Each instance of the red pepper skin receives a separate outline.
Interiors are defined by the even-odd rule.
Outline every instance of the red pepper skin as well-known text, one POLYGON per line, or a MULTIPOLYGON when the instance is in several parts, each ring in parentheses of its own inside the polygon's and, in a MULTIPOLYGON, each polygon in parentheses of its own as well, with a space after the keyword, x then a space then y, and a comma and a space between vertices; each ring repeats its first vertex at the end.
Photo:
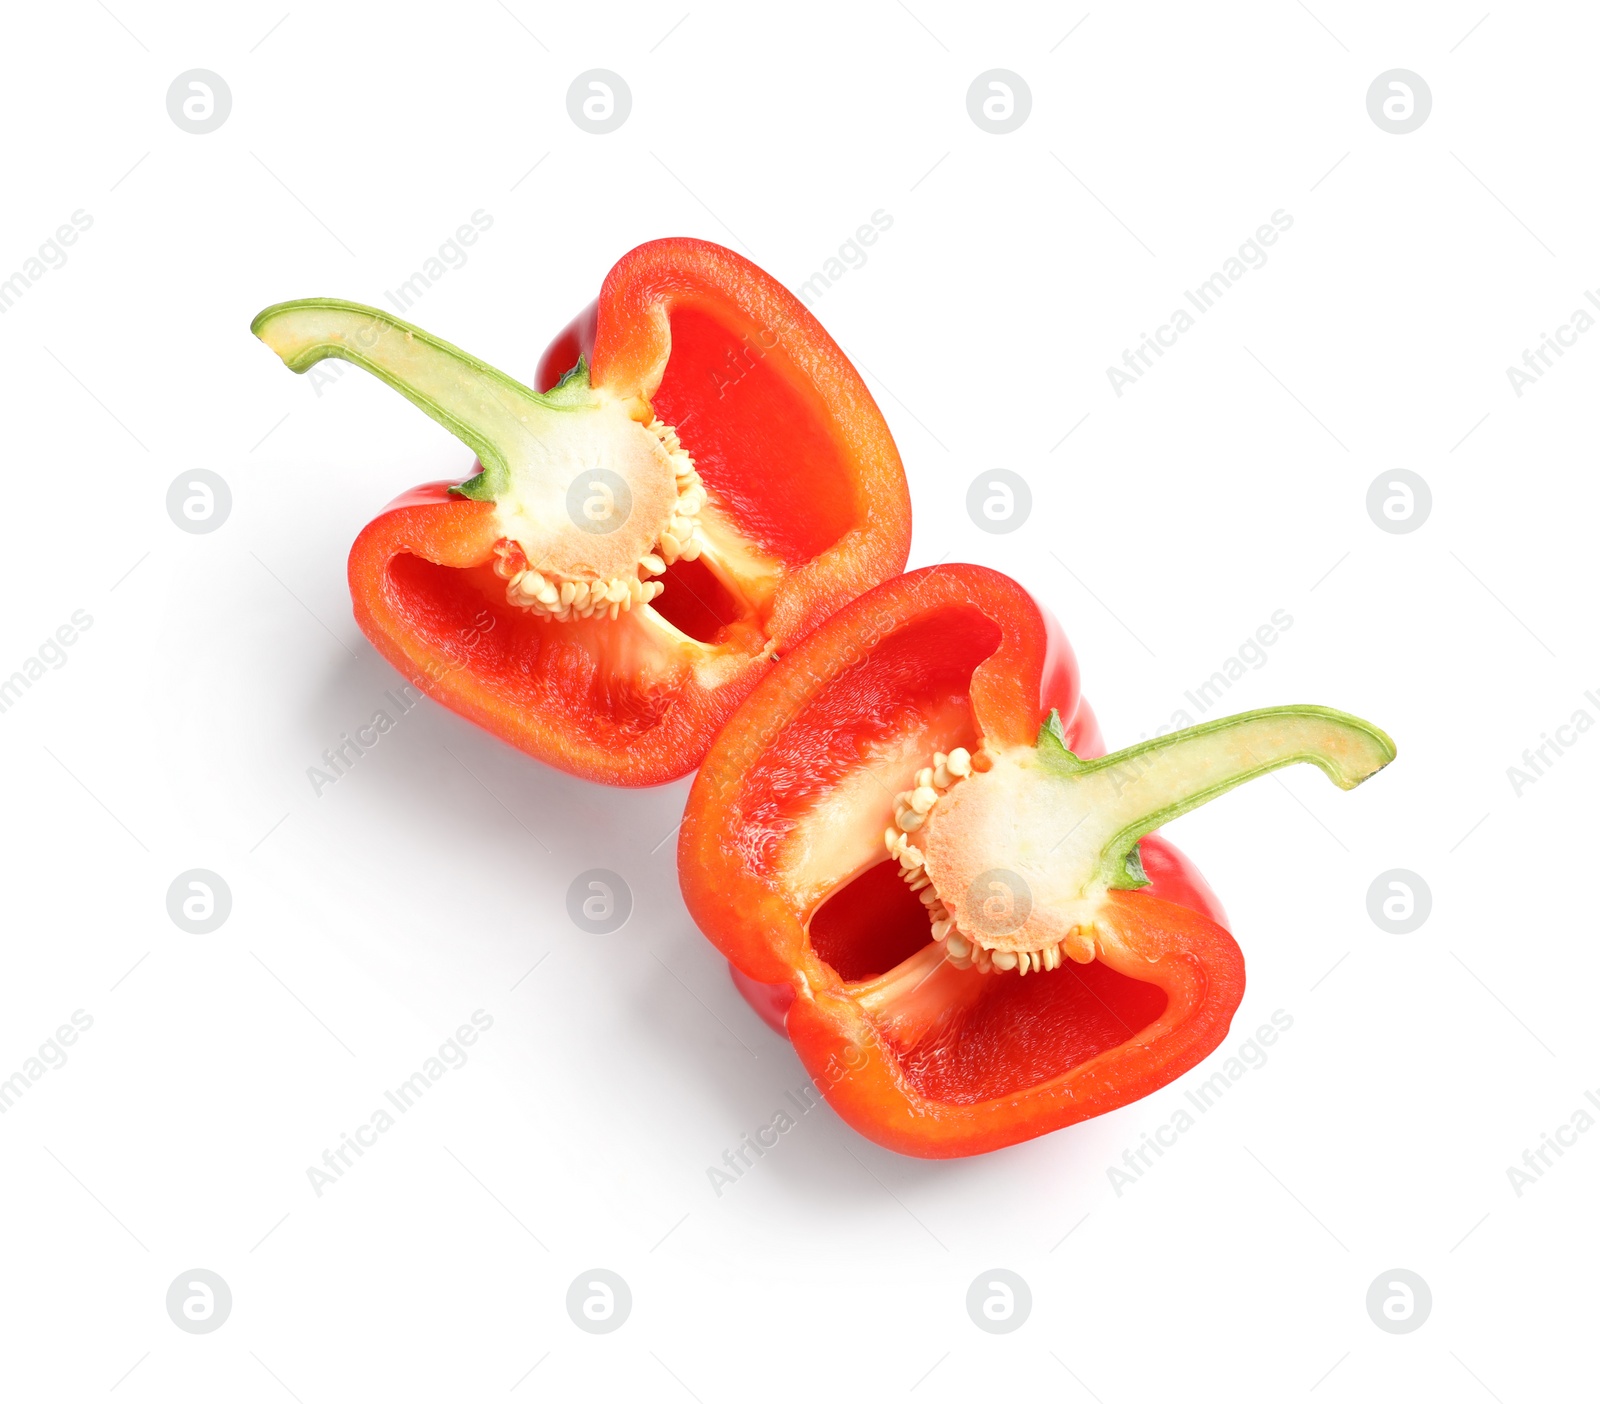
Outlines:
POLYGON ((897 450, 873 398, 846 357, 801 303, 760 269, 727 249, 697 239, 665 239, 643 245, 624 256, 606 277, 597 302, 559 335, 541 361, 535 388, 546 389, 585 354, 595 388, 644 403, 679 430, 714 498, 739 529, 787 566, 759 620, 724 624, 715 639, 730 646, 721 674, 709 681, 688 673, 663 684, 604 657, 601 626, 539 621, 507 604, 490 571, 496 534, 492 506, 450 494, 451 483, 431 483, 402 495, 362 531, 349 556, 349 578, 356 621, 377 649, 419 689, 541 761, 583 778, 626 787, 666 783, 694 769, 724 720, 784 650, 857 594, 903 569, 911 538, 909 496, 897 450))
MULTIPOLYGON (((973 721, 986 740, 1031 745, 1052 708, 1059 712, 1069 748, 1084 756, 1104 754, 1097 723, 1079 694, 1077 665, 1059 628, 1013 580, 978 566, 949 565, 911 573, 881 585, 842 610, 795 649, 755 690, 718 736, 691 791, 679 846, 680 885, 691 915, 734 966, 736 985, 771 1024, 786 996, 783 1026, 809 1073, 834 1109, 861 1134, 903 1154, 934 1158, 966 1156, 1010 1145, 1108 1111, 1152 1092, 1197 1064, 1223 1040, 1244 990, 1244 962, 1214 894, 1184 857, 1158 836, 1140 844, 1151 887, 1110 894, 1103 919, 1115 928, 1117 953, 1082 969, 1088 975, 1104 962, 1118 975, 1161 989, 1167 1005, 1133 1037, 1101 1050, 1054 1076, 1029 1080, 1024 1050, 1007 1045, 1001 1020, 993 1056, 1019 1068, 1015 1083, 985 1089, 989 1095, 955 1098, 930 1092, 925 1077, 835 970, 812 951, 803 918, 749 832, 753 815, 767 816, 762 791, 792 769, 811 729, 848 751, 826 702, 830 683, 874 657, 898 631, 934 616, 986 619, 999 643, 971 671, 968 693, 973 721)), ((1022 981, 1006 976, 1000 998, 1034 998, 1048 980, 1078 976, 1067 967, 1022 981)))

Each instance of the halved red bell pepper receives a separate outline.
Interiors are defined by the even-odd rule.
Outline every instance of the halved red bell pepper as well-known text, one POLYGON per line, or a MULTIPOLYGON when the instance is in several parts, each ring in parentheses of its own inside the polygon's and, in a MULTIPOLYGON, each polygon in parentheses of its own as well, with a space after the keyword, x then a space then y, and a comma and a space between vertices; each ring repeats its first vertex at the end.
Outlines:
POLYGON ((949 565, 906 574, 865 594, 808 637, 753 691, 714 743, 692 789, 678 849, 680 884, 693 919, 729 959, 755 1003, 779 986, 789 995, 785 1029, 824 1097, 861 1134, 907 1155, 950 1158, 1000 1148, 1113 1109, 1156 1090, 1203 1059, 1224 1037, 1244 989, 1244 963, 1213 894, 1184 858, 1151 832, 1160 824, 1252 777, 1300 760, 1316 764, 1347 789, 1392 759, 1393 744, 1372 726, 1328 709, 1290 706, 1211 722, 1105 757, 1095 717, 1080 697, 1077 666, 1060 630, 1015 581, 979 566, 949 565))
POLYGON ((438 339, 379 310, 324 298, 278 305, 261 312, 251 328, 298 373, 330 355, 351 361, 383 379, 476 451, 479 471, 467 481, 431 483, 399 497, 358 536, 348 573, 357 622, 383 655, 421 689, 534 757, 577 775, 622 786, 661 783, 693 770, 725 718, 781 653, 845 602, 904 567, 910 534, 909 497, 898 453, 875 402, 847 358, 797 299, 744 257, 697 239, 664 239, 633 249, 608 273, 597 301, 555 340, 531 389, 438 339))

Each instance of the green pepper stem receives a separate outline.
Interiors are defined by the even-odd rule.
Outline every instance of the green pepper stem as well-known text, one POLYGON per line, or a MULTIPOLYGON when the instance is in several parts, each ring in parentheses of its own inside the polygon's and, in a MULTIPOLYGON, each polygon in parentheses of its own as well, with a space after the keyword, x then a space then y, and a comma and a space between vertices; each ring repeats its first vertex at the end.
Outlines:
POLYGON ((250 329, 297 374, 328 357, 343 359, 366 370, 399 392, 474 451, 485 471, 459 489, 464 495, 490 499, 506 489, 513 465, 538 443, 538 423, 551 413, 586 408, 590 403, 587 372, 571 375, 550 393, 543 396, 466 352, 381 310, 337 299, 308 299, 269 306, 255 318, 250 329))
POLYGON ((1101 758, 1081 761, 1062 746, 1055 717, 1042 731, 1038 748, 1067 781, 1089 782, 1117 814, 1135 816, 1120 824, 1101 848, 1094 878, 1106 887, 1143 886, 1136 845, 1141 837, 1241 784, 1290 764, 1314 764, 1342 789, 1352 789, 1390 762, 1397 750, 1385 732, 1358 718, 1329 708, 1303 705, 1264 709, 1210 721, 1169 735, 1157 737, 1101 758))

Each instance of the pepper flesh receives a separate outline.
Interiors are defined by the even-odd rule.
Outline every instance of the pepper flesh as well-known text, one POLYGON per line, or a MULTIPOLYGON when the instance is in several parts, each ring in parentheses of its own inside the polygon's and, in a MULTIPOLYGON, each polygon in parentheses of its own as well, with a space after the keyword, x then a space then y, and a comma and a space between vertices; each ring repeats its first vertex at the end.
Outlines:
POLYGON ((332 354, 372 370, 455 433, 479 455, 478 473, 463 482, 433 482, 400 497, 358 536, 348 570, 356 620, 377 648, 418 687, 536 758, 583 777, 623 786, 661 783, 693 770, 722 722, 783 650, 850 598, 902 568, 909 544, 910 502, 896 449, 870 393, 836 345, 796 299, 744 258, 704 241, 676 239, 641 245, 611 269, 595 305, 555 341, 530 388, 387 314, 323 300, 268 309, 256 325, 296 371, 332 354), (630 502, 620 528, 591 532, 582 520, 615 499, 619 478, 630 502))
MULTIPOLYGON (((865 595, 812 635, 757 689, 726 726, 695 781, 680 839, 680 882, 692 916, 731 961, 746 991, 788 987, 785 1029, 824 1096, 857 1131, 902 1153, 933 1157, 969 1155, 1024 1140, 1134 1101, 1194 1066, 1222 1040, 1244 989, 1243 961, 1204 882, 1163 840, 1117 827, 1093 849, 1086 879, 1093 889, 1092 961, 1063 963, 1023 980, 960 967, 931 936, 929 915, 885 852, 884 815, 931 755, 1034 753, 1044 726, 1066 769, 1098 765, 1099 731, 1078 694, 1076 667, 1060 633, 1015 581, 975 566, 943 566, 890 581, 865 595)), ((1384 737, 1356 770, 1368 772, 1393 752, 1384 737)))

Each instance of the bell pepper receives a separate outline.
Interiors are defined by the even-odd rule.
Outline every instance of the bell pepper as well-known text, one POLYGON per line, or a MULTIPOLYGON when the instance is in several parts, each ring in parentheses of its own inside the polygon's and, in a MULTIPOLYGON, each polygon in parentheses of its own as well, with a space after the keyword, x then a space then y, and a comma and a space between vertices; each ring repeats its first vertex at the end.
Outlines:
POLYGON ((804 640, 753 690, 714 743, 691 790, 679 845, 680 887, 693 918, 771 1015, 787 994, 786 1032, 825 1099, 861 1134, 904 1154, 942 1159, 1005 1147, 1111 1110, 1153 1092, 1197 1064, 1221 1042, 1244 992, 1244 961, 1212 893, 1185 858, 1152 831, 1242 782, 1293 762, 1311 762, 1348 789, 1393 759, 1390 738, 1360 719, 1317 706, 1280 707, 1212 721, 1106 755, 1071 652, 1058 627, 1017 582, 981 566, 945 565, 910 573, 868 591, 804 640))
POLYGON ((781 653, 856 594, 903 569, 909 545, 910 497, 888 426, 854 367, 799 300, 734 252, 696 239, 661 239, 627 253, 606 276, 597 301, 554 341, 531 387, 381 310, 327 298, 277 304, 258 315, 251 329, 297 373, 330 356, 351 361, 389 384, 475 451, 478 461, 470 478, 429 483, 399 497, 360 533, 349 556, 349 580, 356 621, 379 651, 422 690, 532 756, 578 776, 616 785, 661 784, 695 768, 721 724, 781 653))

